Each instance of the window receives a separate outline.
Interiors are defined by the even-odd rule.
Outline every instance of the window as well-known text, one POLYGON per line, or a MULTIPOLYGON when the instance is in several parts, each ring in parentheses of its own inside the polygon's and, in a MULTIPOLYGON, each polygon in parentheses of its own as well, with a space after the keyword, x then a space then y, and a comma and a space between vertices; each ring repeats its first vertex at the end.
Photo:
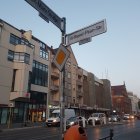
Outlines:
POLYGON ((68 84, 68 89, 71 90, 71 84, 68 84))
POLYGON ((29 64, 30 60, 30 55, 26 53, 25 54, 24 62, 27 64, 29 64))
POLYGON ((44 58, 44 59, 48 60, 48 53, 46 45, 44 43, 40 42, 40 57, 44 58))
POLYGON ((30 55, 26 53, 19 52, 15 52, 14 57, 14 61, 25 62, 27 64, 29 64, 30 59, 30 55))
POLYGON ((48 86, 48 66, 39 62, 35 61, 33 61, 33 65, 32 76, 32 83, 38 85, 44 86, 48 86))
POLYGON ((29 47, 34 48, 34 45, 30 43, 29 42, 29 41, 23 38, 20 38, 12 34, 10 34, 10 43, 14 45, 19 45, 17 44, 25 45, 29 47))
POLYGON ((10 61, 14 61, 23 62, 27 64, 29 64, 30 59, 30 55, 26 53, 19 52, 15 52, 10 50, 8 50, 8 60, 10 61))
POLYGON ((12 34, 10 34, 10 43, 14 45, 20 44, 21 43, 20 38, 12 34))
POLYGON ((71 74, 72 73, 68 72, 68 78, 71 78, 71 74))
POLYGON ((8 59, 9 61, 13 61, 14 59, 14 51, 8 50, 8 59))
POLYGON ((11 91, 14 91, 15 82, 16 72, 18 70, 14 69, 13 68, 13 73, 12 82, 11 91))

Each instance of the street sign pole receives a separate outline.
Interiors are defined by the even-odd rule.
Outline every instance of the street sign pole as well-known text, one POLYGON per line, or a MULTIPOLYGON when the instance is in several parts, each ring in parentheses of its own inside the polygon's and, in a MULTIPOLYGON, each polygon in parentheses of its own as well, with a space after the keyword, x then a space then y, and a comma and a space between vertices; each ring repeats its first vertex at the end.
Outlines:
MULTIPOLYGON (((28 3, 39 12, 39 16, 47 22, 51 21, 51 22, 61 30, 62 34, 62 38, 61 45, 66 46, 66 18, 61 18, 46 5, 45 4, 42 0, 24 0, 28 3)), ((61 82, 60 95, 61 93, 60 98, 60 126, 61 134, 62 134, 60 138, 60 140, 63 140, 64 136, 65 121, 64 118, 65 118, 64 113, 65 106, 64 101, 65 96, 64 93, 64 78, 65 78, 64 74, 65 68, 63 68, 62 73, 60 70, 61 75, 61 79, 60 77, 61 82)), ((63 55, 64 57, 64 51, 63 53, 64 47, 59 54, 59 55, 63 55)), ((61 61, 61 56, 60 59, 61 61)))
MULTIPOLYGON (((64 136, 65 122, 65 115, 64 110, 65 112, 65 106, 64 102, 65 98, 64 88, 65 82, 65 65, 64 68, 62 72, 61 73, 61 80, 60 78, 61 82, 61 90, 60 94, 61 92, 60 97, 60 131, 61 133, 60 140, 63 140, 64 136)), ((62 34, 62 42, 61 40, 62 45, 64 45, 65 47, 66 41, 66 37, 65 39, 66 31, 66 18, 62 18, 62 27, 63 25, 62 29, 63 27, 62 34)))

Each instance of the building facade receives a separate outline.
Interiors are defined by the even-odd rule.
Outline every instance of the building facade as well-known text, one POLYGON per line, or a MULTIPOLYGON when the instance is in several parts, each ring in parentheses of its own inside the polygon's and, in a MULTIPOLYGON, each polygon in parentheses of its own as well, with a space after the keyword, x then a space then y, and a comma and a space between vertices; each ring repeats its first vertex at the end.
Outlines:
MULTIPOLYGON (((0 124, 7 124, 10 119, 14 123, 21 123, 29 121, 34 122, 40 122, 47 118, 51 110, 55 108, 60 108, 61 87, 62 79, 60 72, 53 62, 53 59, 58 49, 53 49, 37 38, 33 36, 31 31, 20 30, 14 27, 8 23, 0 19, 0 124)), ((106 111, 110 110, 111 106, 110 96, 110 84, 109 80, 103 80, 99 79, 93 74, 79 67, 71 47, 68 47, 70 55, 65 65, 64 70, 63 86, 64 96, 65 108, 75 108, 76 115, 80 115, 88 117, 92 112, 97 111, 106 111)))
POLYGON ((131 100, 130 99, 128 96, 128 95, 125 84, 122 85, 112 86, 111 87, 112 96, 113 110, 115 110, 118 114, 122 115, 128 113, 128 114, 132 112, 131 100))
POLYGON ((0 124, 7 123, 8 119, 12 116, 12 122, 25 122, 26 120, 30 120, 34 122, 37 121, 42 121, 43 117, 46 118, 46 114, 48 91, 48 82, 49 54, 49 50, 47 45, 38 39, 31 35, 31 31, 27 32, 23 30, 19 30, 11 25, 0 19, 0 78, 0 117, 0 124), (9 114, 9 109, 11 110, 11 114, 9 114))
POLYGON ((128 92, 128 97, 130 98, 132 107, 132 114, 139 114, 139 107, 138 106, 139 98, 131 92, 128 92))

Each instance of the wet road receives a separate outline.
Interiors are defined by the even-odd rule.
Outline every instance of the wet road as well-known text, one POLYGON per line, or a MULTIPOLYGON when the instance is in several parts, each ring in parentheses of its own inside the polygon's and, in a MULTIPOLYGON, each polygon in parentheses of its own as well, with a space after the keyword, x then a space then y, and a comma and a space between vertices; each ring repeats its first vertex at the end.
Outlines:
POLYGON ((88 140, 97 140, 101 138, 104 138, 105 136, 109 136, 110 130, 111 129, 115 130, 114 131, 114 135, 113 140, 140 140, 140 120, 135 120, 137 121, 127 121, 123 124, 114 125, 110 126, 106 126, 102 127, 101 126, 93 128, 88 128, 87 130, 88 140))
MULTIPOLYGON (((114 135, 113 140, 140 140, 140 120, 138 120, 136 121, 126 122, 122 124, 118 124, 102 126, 95 126, 97 127, 88 126, 86 129, 88 140, 98 140, 106 136, 109 136, 110 130, 111 129, 115 130, 114 131, 114 135)), ((41 127, 35 128, 24 128, 20 129, 6 130, 2 132, 0 132, 0 140, 60 140, 60 131, 59 127, 41 127)))

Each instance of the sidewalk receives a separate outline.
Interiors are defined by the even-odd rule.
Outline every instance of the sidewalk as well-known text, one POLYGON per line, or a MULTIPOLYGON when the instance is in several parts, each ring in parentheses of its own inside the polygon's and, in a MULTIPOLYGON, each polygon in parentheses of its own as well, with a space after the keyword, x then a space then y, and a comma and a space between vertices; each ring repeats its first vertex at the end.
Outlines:
POLYGON ((15 123, 10 125, 8 129, 8 124, 1 124, 0 127, 0 132, 5 131, 19 129, 25 129, 35 127, 43 127, 44 126, 44 122, 31 122, 29 123, 25 123, 27 124, 21 123, 15 123))

